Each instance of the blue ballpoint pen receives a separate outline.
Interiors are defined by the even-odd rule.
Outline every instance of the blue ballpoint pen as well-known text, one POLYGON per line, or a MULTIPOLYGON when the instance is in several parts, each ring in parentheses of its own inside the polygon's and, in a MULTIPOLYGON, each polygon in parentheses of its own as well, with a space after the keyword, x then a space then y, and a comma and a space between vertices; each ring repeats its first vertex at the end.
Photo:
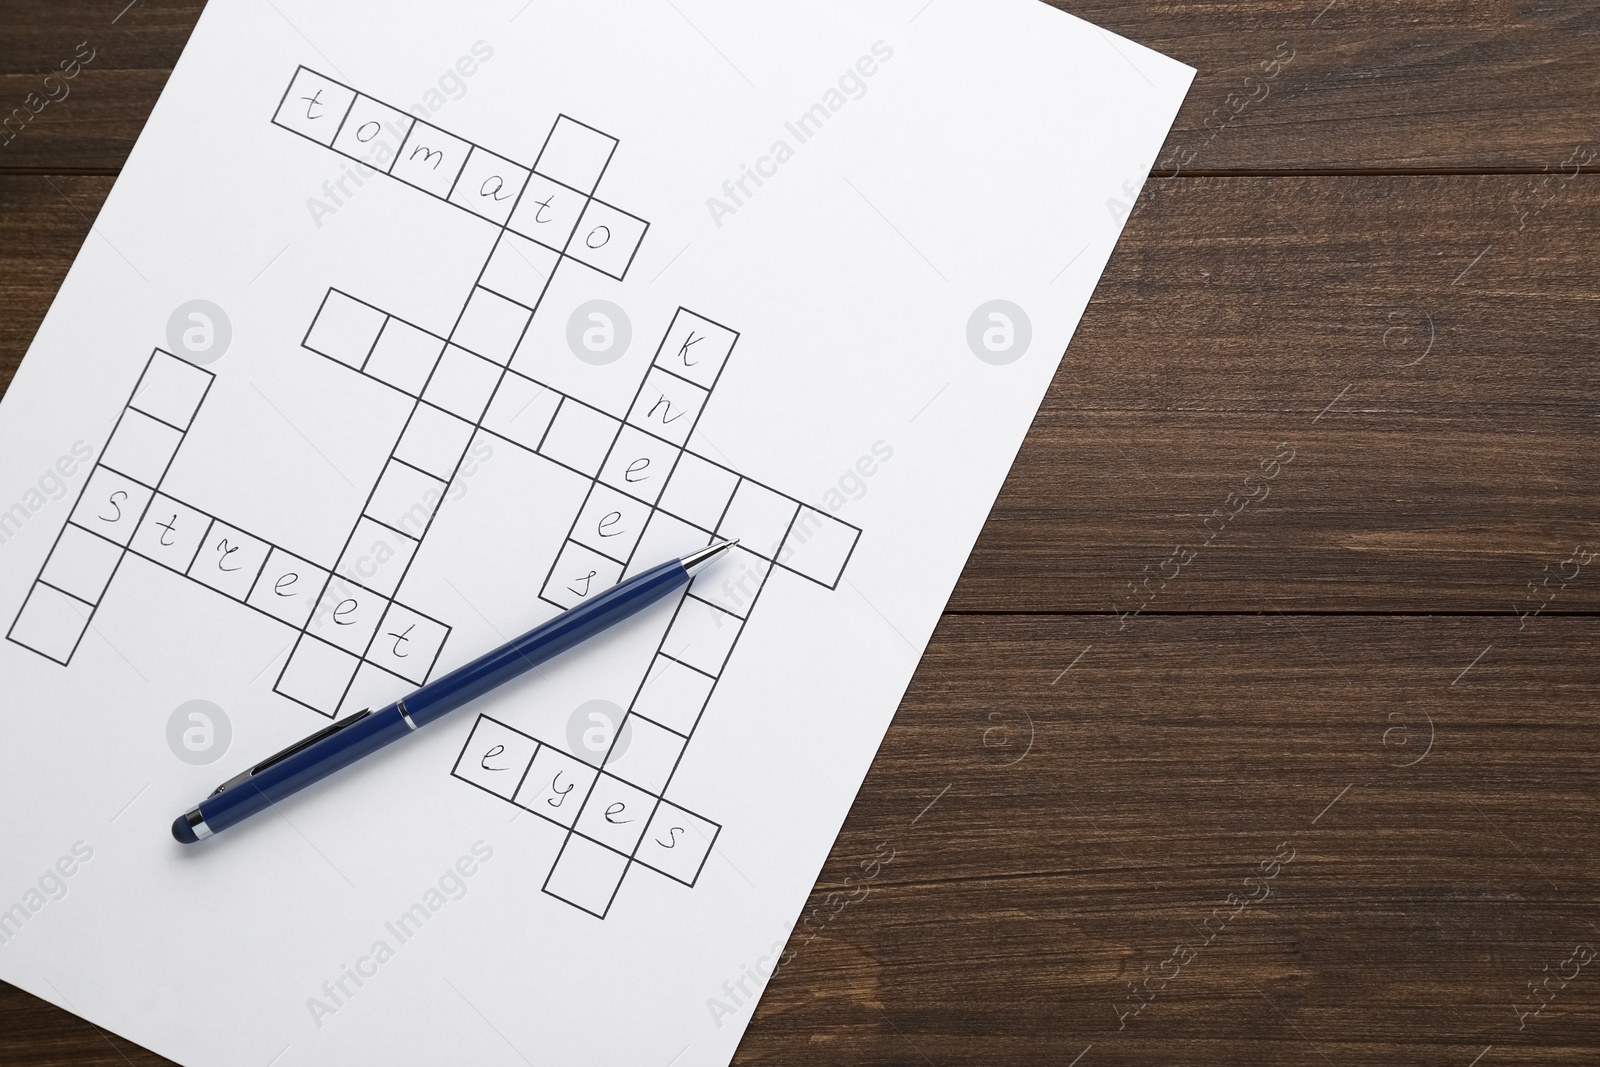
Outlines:
POLYGON ((686 585, 693 576, 738 543, 731 539, 651 568, 572 608, 497 649, 436 680, 380 711, 364 710, 288 748, 224 783, 198 806, 175 820, 171 830, 176 841, 189 844, 204 840, 436 720, 617 623, 686 585))

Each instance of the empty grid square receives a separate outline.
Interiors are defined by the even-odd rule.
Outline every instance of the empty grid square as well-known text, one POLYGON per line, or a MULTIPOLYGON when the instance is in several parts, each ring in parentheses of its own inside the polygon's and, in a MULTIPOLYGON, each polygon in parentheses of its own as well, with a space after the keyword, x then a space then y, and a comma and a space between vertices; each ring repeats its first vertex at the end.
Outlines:
POLYGON ((534 739, 487 716, 480 716, 452 771, 453 775, 507 800, 514 797, 540 746, 534 739))
POLYGON ((573 826, 598 773, 596 769, 569 755, 547 746, 541 746, 513 801, 521 807, 568 828, 573 826))
POLYGON ((740 618, 691 596, 685 596, 661 647, 662 652, 688 665, 713 676, 720 673, 744 624, 740 618))
POLYGON ((306 624, 329 576, 327 571, 278 548, 273 547, 247 599, 249 604, 295 627, 300 627, 306 624))
POLYGON ((393 596, 409 566, 417 546, 417 541, 363 516, 360 520, 336 568, 336 572, 356 583, 387 596, 393 596))
POLYGON ((339 715, 354 713, 364 709, 376 709, 383 708, 407 695, 416 689, 416 685, 368 661, 363 661, 359 666, 339 708, 339 715))
POLYGON ((131 541, 130 550, 145 558, 181 573, 187 573, 213 520, 196 510, 162 495, 158 494, 152 501, 131 541))
POLYGON ((703 672, 664 656, 657 655, 633 704, 633 711, 685 736, 691 735, 715 684, 715 679, 703 672))
POLYGON ((292 652, 275 685, 275 692, 330 717, 336 715, 345 692, 352 680, 359 662, 357 657, 315 637, 303 635, 292 652))
POLYGON ((454 345, 448 345, 422 397, 430 403, 476 424, 483 414, 502 371, 494 364, 454 345))
POLYGON ((392 176, 413 186, 441 198, 447 198, 467 160, 471 147, 467 142, 418 120, 413 125, 390 171, 392 176))
POLYGON ((121 547, 69 523, 63 530, 40 575, 40 580, 90 604, 98 604, 123 554, 121 547))
POLYGON ((150 487, 159 485, 183 437, 181 432, 136 410, 126 408, 102 454, 100 463, 150 487))
POLYGON ((219 522, 214 521, 188 571, 190 577, 236 600, 246 600, 271 552, 271 546, 257 538, 219 522))
POLYGON ((636 548, 626 573, 634 574, 655 566, 668 559, 680 558, 710 543, 711 535, 660 510, 651 512, 648 522, 636 548))
POLYGON ((479 284, 531 309, 538 306, 560 259, 560 254, 539 243, 513 233, 507 232, 501 236, 483 273, 479 284))
POLYGON ((462 456, 470 443, 474 428, 471 423, 423 402, 415 408, 395 451, 396 458, 447 482, 451 479, 462 456))
POLYGON ((563 115, 558 118, 535 164, 536 172, 586 194, 593 193, 618 143, 616 139, 582 123, 563 115))
POLYGON ((645 221, 598 200, 590 200, 565 251, 569 256, 617 280, 623 280, 649 226, 645 221))
POLYGON ((658 796, 666 789, 685 745, 685 739, 678 734, 637 715, 629 715, 624 721, 612 754, 606 761, 605 771, 648 792, 658 796))
POLYGON ((151 489, 126 476, 98 465, 93 471, 83 493, 73 511, 71 521, 124 547, 128 544, 153 493, 151 489))
POLYGON ((531 313, 529 308, 481 287, 476 287, 452 334, 452 343, 503 366, 509 363, 528 323, 531 313))
POLYGON ((371 352, 387 317, 385 313, 334 289, 329 289, 303 344, 308 349, 359 371, 371 352))
POLYGON ((537 451, 562 401, 562 395, 514 371, 505 375, 483 418, 484 428, 532 451, 537 451))
POLYGON ((273 121, 284 128, 297 132, 325 146, 331 146, 348 109, 356 96, 353 91, 301 66, 296 73, 273 121))
POLYGON ((656 810, 635 854, 639 862, 685 885, 694 886, 720 831, 719 825, 664 800, 656 810))
POLYGON ((799 508, 799 503, 748 479, 742 479, 724 516, 716 531, 720 537, 739 539, 742 547, 768 559, 775 557, 787 534, 799 508))
POLYGON ((430 525, 446 489, 446 482, 402 462, 390 460, 380 477, 365 511, 366 516, 419 541, 430 525))
POLYGON ((567 840, 543 887, 544 892, 599 918, 605 917, 625 874, 629 861, 627 857, 577 835, 571 835, 567 840))
POLYGON ((363 368, 364 372, 412 396, 420 396, 446 344, 443 340, 413 325, 391 317, 383 326, 363 368))
POLYGON ((779 564, 830 589, 835 588, 860 536, 860 530, 810 507, 802 507, 776 559, 779 564))
POLYGON ((621 425, 615 418, 588 406, 567 398, 561 404, 540 448, 541 454, 593 478, 600 469, 621 425))
POLYGON ((213 379, 212 374, 170 354, 157 349, 142 376, 130 406, 180 430, 187 430, 213 379))
POLYGON ((739 475, 687 451, 681 457, 662 495, 660 506, 674 515, 708 531, 717 529, 740 481, 739 475))
POLYGON ((510 219, 509 228, 520 235, 530 238, 557 252, 564 250, 588 201, 586 195, 541 175, 535 173, 529 179, 523 195, 510 219))
POLYGON ((35 582, 25 603, 8 634, 9 639, 62 664, 69 661, 89 623, 93 608, 67 594, 35 582))
POLYGON ((529 170, 474 145, 449 197, 451 202, 498 225, 506 223, 529 176, 529 170))
POLYGON ((770 571, 771 565, 767 559, 749 551, 741 544, 728 551, 727 555, 715 566, 695 576, 689 590, 691 594, 741 618, 747 619, 770 571))

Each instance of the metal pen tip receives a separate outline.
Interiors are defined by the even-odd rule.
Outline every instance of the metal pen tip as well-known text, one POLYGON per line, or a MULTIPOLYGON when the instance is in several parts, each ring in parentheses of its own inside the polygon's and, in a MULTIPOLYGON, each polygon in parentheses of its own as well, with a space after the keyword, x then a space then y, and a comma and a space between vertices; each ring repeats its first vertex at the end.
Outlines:
POLYGON ((692 577, 709 565, 739 543, 738 539, 731 539, 714 544, 683 557, 681 562, 686 572, 692 577))

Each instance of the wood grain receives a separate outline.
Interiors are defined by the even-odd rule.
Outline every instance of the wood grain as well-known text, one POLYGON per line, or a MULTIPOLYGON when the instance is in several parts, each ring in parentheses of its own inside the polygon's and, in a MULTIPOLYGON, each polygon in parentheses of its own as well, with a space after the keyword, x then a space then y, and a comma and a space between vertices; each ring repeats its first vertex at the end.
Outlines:
POLYGON ((1548 962, 1554 968, 1578 942, 1596 943, 1596 764, 1600 631, 1593 619, 1542 620, 1525 631, 1481 619, 1265 616, 1154 618, 1105 641, 1090 620, 1055 617, 948 618, 935 638, 813 898, 811 931, 803 929, 756 1015, 744 1063, 919 1063, 1028 1063, 1066 1064, 1092 1044, 1084 1063, 1466 1064, 1488 1044, 1505 1050, 1503 1062, 1572 1063, 1600 1037, 1600 990, 1577 985, 1520 1032, 1511 1004, 1548 962), (1285 842, 1293 855, 1257 902, 1206 939, 1196 928, 1229 896, 1262 892, 1246 883, 1285 842), (1196 958, 1137 1016, 1120 1025, 1114 1004, 1131 1010, 1127 984, 1156 974, 1178 944, 1196 948, 1196 958), (863 896, 859 888, 884 845, 894 854, 863 896), (1054 686, 1050 682, 1091 641, 1094 649, 1054 686), (1460 675, 1491 639, 1497 647, 1460 675))
MULTIPOLYGON (((1511 611, 1580 543, 1600 539, 1600 500, 1593 475, 1600 388, 1593 361, 1600 325, 1593 296, 1600 277, 1590 246, 1600 220, 1600 183, 1583 174, 1556 179, 1492 176, 1229 178, 1161 182, 1126 232, 952 602, 952 610, 1126 611, 1134 600, 1154 610, 1511 611), (1224 523, 1211 518, 1231 494, 1261 501, 1224 523), (1296 457, 1264 488, 1262 461, 1288 450, 1296 457), (1128 589, 1146 570, 1169 581, 1157 596, 1128 589), (1192 565, 1165 564, 1179 546, 1195 555, 1192 565)), ((1596 610, 1600 582, 1570 584, 1550 610, 1596 610)))
MULTIPOLYGON (((1538 169, 1558 166, 1575 145, 1597 140, 1592 103, 1600 89, 1600 12, 1582 0, 1557 0, 1537 6, 1506 1, 1424 0, 1403 5, 1365 0, 1259 0, 1250 4, 1213 0, 1131 4, 1114 0, 1059 0, 1054 5, 1194 66, 1199 73, 1156 173, 1170 173, 1184 150, 1195 153, 1182 172, 1538 169), (1268 79, 1262 64, 1290 52, 1294 56, 1268 79)), ((80 42, 88 41, 97 53, 61 106, 45 108, 12 143, 0 147, 0 167, 44 171, 115 170, 122 165, 203 5, 196 0, 139 0, 113 21, 123 3, 71 0, 46 6, 35 0, 14 0, 0 32, 0 117, 19 106, 80 42)), ((287 6, 279 12, 315 56, 315 15, 287 6)), ((937 20, 938 3, 908 5, 907 37, 915 31, 908 18, 937 20)), ((686 30, 684 50, 706 47, 686 30)))
MULTIPOLYGON (((1600 947, 1600 860, 1592 837, 1600 803, 1600 562, 1570 577, 1577 544, 1600 548, 1596 456, 1600 182, 1572 161, 1599 144, 1600 12, 1593 4, 1371 0, 1129 3, 1077 0, 1056 5, 1199 67, 1200 75, 832 855, 742 1045, 737 1064, 1420 1065, 1577 1064, 1600 1057, 1600 971, 1587 969, 1536 1015, 1528 984, 1559 968, 1578 943, 1600 947)), ((108 191, 202 6, 193 0, 15 2, 0 21, 0 119, 85 40, 96 52, 70 93, 0 148, 0 376, 8 381, 75 255, 108 191)), ((162 1060, 18 990, 0 985, 0 1064, 165 1064, 162 1060)), ((908 396, 885 438, 928 398, 908 396)), ((907 8, 919 20, 940 18, 938 1, 907 8)))
POLYGON ((121 167, 161 91, 204 5, 196 0, 139 0, 135 3, 70 0, 49 4, 12 1, 0 23, 0 123, 21 108, 28 117, 17 133, 20 116, 0 139, 0 169, 51 172, 116 171, 121 167), (64 87, 59 79, 47 85, 44 79, 80 53, 93 56, 64 87), (38 101, 55 99, 41 107, 38 101))

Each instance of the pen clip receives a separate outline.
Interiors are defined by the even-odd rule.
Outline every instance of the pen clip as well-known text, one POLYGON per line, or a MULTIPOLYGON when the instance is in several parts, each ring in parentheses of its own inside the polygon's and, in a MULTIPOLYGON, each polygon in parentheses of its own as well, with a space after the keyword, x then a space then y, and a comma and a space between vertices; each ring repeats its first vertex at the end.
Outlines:
POLYGON ((327 738, 371 714, 371 709, 365 709, 358 713, 297 742, 221 784, 213 792, 208 799, 213 798, 230 789, 247 781, 255 775, 291 756, 327 738))

